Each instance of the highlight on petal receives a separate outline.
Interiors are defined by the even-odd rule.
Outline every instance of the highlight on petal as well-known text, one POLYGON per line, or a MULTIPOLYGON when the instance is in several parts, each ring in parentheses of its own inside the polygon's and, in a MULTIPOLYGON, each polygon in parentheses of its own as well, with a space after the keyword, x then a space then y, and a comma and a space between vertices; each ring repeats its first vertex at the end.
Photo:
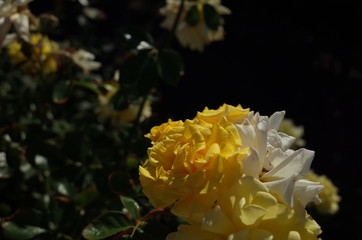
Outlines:
POLYGON ((299 180, 305 176, 309 170, 314 156, 314 152, 306 149, 299 149, 289 156, 283 161, 272 169, 264 174, 261 180, 265 181, 269 181, 277 179, 289 178, 294 176, 295 180, 299 180))
POLYGON ((288 207, 284 204, 278 201, 259 180, 249 176, 244 176, 237 183, 229 188, 221 189, 222 193, 218 195, 218 199, 215 206, 203 216, 201 223, 196 223, 189 225, 181 225, 176 233, 170 234, 168 239, 181 239, 182 236, 185 239, 193 239, 191 233, 203 240, 206 236, 210 239, 236 240, 253 239, 257 240, 264 239, 283 239, 318 240, 318 236, 321 232, 320 228, 316 222, 310 217, 300 205, 295 209, 288 207))

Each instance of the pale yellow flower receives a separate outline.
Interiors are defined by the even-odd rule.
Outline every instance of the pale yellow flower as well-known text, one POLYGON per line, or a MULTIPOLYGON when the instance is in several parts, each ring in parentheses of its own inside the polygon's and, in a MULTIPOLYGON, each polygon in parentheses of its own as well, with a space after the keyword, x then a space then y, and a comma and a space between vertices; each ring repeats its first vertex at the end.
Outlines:
MULTIPOLYGON (((192 50, 196 50, 201 52, 204 50, 204 46, 212 42, 217 41, 223 40, 224 34, 223 22, 218 26, 216 30, 209 29, 205 22, 203 8, 203 4, 208 4, 214 7, 217 13, 220 15, 230 14, 232 12, 230 10, 221 4, 221 0, 197 0, 195 1, 185 0, 185 5, 181 15, 179 23, 175 32, 177 38, 182 46, 190 48, 192 50), (199 19, 198 23, 191 27, 186 20, 187 13, 193 5, 197 7, 199 15, 199 19)), ((167 0, 166 6, 160 9, 160 13, 165 16, 165 20, 162 22, 161 26, 166 29, 171 30, 175 21, 177 14, 181 4, 181 0, 167 0)))
POLYGON ((101 67, 101 63, 96 61, 94 61, 95 57, 95 55, 89 52, 82 49, 80 49, 76 51, 71 53, 65 53, 68 55, 72 58, 73 62, 79 66, 83 71, 87 73, 91 71, 99 69, 101 67))
MULTIPOLYGON (((119 89, 119 83, 113 84, 106 84, 105 87, 108 92, 102 95, 99 95, 98 97, 100 105, 98 109, 96 110, 98 114, 101 121, 105 121, 109 120, 112 126, 118 126, 131 123, 132 121, 136 120, 138 113, 140 109, 141 105, 140 103, 130 103, 126 109, 121 110, 117 110, 113 108, 110 101, 112 97, 116 94, 119 89)), ((144 121, 145 119, 150 117, 152 113, 151 100, 147 99, 144 106, 139 120, 144 121)))
POLYGON ((295 140, 291 147, 292 149, 297 148, 305 146, 305 140, 303 139, 304 131, 304 127, 302 126, 296 126, 293 121, 294 120, 286 118, 284 119, 283 119, 280 126, 279 131, 291 136, 295 138, 295 140))
POLYGON ((204 113, 200 113, 193 120, 179 121, 170 121, 151 129, 151 133, 146 136, 152 140, 152 145, 148 150, 148 158, 144 165, 139 168, 140 174, 140 179, 144 192, 154 206, 158 208, 162 208, 173 205, 171 212, 189 221, 197 221, 205 212, 209 210, 216 200, 218 188, 224 185, 229 185, 238 180, 243 175, 241 160, 249 153, 249 149, 237 150, 242 144, 235 125, 230 122, 235 119, 242 119, 248 113, 248 109, 244 109, 240 106, 236 107, 225 105, 217 110, 210 110, 206 109, 204 113))
POLYGON ((11 42, 17 36, 25 41, 30 42, 30 31, 31 23, 36 21, 35 17, 31 13, 27 8, 28 3, 33 0, 0 0, 0 48, 7 43, 11 42), (15 31, 15 35, 13 34, 8 34, 12 26, 14 26, 15 31))
POLYGON ((306 179, 316 182, 320 182, 320 184, 324 186, 324 188, 319 194, 319 198, 321 199, 321 203, 312 205, 320 212, 324 214, 335 214, 339 209, 339 202, 341 201, 341 197, 338 194, 338 189, 328 177, 324 175, 320 175, 316 174, 313 170, 310 170, 308 174, 306 175, 306 179))
POLYGON ((218 204, 205 214, 202 219, 198 224, 184 225, 180 225, 177 232, 168 235, 167 240, 182 240, 186 239, 191 240, 266 240, 317 240, 321 230, 319 226, 305 211, 300 205, 293 209, 279 202, 259 180, 252 177, 247 176, 242 178, 233 185, 220 189, 218 204))
POLYGON ((52 41, 46 36, 39 34, 32 34, 31 37, 30 44, 28 47, 30 56, 25 55, 22 50, 22 45, 20 41, 11 42, 8 46, 8 53, 12 61, 16 64, 22 63, 22 69, 29 73, 34 74, 40 71, 47 74, 57 71, 57 62, 55 56, 60 48, 56 42, 52 41))

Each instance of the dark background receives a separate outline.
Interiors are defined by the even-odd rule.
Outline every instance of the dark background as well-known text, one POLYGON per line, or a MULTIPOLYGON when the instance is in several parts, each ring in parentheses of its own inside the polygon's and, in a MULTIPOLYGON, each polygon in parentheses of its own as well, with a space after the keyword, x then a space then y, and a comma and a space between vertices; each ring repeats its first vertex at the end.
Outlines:
MULTIPOLYGON (((207 46, 203 54, 182 48, 175 40, 173 47, 184 57, 185 73, 177 88, 159 84, 158 89, 161 97, 159 102, 155 103, 154 110, 163 121, 170 117, 174 120, 192 118, 206 106, 216 108, 225 103, 235 105, 240 104, 244 107, 259 112, 263 115, 269 115, 276 111, 285 110, 287 118, 292 118, 297 125, 303 125, 305 129, 306 148, 316 151, 312 167, 318 174, 326 174, 339 188, 342 199, 339 212, 332 217, 317 219, 323 230, 322 239, 362 239, 360 228, 362 221, 362 185, 360 179, 362 161, 360 157, 360 137, 362 128, 360 122, 362 79, 362 3, 358 1, 337 0, 333 1, 265 1, 224 0, 223 4, 232 10, 233 14, 225 17, 225 40, 207 46)), ((163 1, 137 0, 116 0, 90 1, 93 5, 106 13, 107 19, 89 28, 83 28, 76 24, 81 7, 76 1, 36 0, 31 5, 34 11, 38 13, 50 11, 60 17, 61 30, 77 38, 89 50, 98 53, 97 57, 104 62, 112 61, 117 53, 117 43, 113 51, 105 54, 95 47, 98 41, 110 42, 117 41, 117 33, 121 24, 134 24, 151 32, 154 38, 161 44, 167 32, 157 27, 162 19, 158 14, 158 8, 163 5, 163 1)))
POLYGON ((316 151, 312 167, 318 174, 326 174, 339 188, 342 199, 339 212, 335 216, 318 219, 323 231, 323 239, 354 239, 362 239, 360 228, 362 221, 362 185, 360 180, 362 163, 359 151, 361 142, 360 137, 362 130, 359 116, 362 109, 362 60, 361 17, 362 3, 343 1, 289 1, 265 3, 261 1, 223 1, 234 13, 225 17, 225 41, 209 45, 203 54, 183 50, 185 62, 185 76, 177 89, 167 88, 163 93, 164 114, 176 119, 191 118, 205 107, 216 108, 224 103, 233 104, 240 104, 264 115, 269 115, 276 111, 286 110, 286 117, 293 119, 297 125, 303 125, 305 129, 306 148, 316 151))

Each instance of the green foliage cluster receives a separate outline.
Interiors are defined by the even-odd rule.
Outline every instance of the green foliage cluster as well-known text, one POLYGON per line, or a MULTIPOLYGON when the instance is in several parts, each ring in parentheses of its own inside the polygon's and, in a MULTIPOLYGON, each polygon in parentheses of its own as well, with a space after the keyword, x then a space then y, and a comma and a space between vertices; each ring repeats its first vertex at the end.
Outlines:
MULTIPOLYGON (((12 62, 5 49, 0 54, 0 227, 0 238, 9 240, 52 239, 76 240, 81 239, 164 239, 169 232, 174 231, 180 220, 171 215, 166 209, 154 209, 143 194, 138 179, 138 166, 146 159, 149 142, 144 136, 158 121, 152 117, 141 121, 142 110, 147 99, 158 97, 157 85, 161 82, 174 86, 180 81, 183 69, 182 58, 179 53, 168 46, 157 46, 149 32, 135 26, 118 26, 117 33, 119 37, 119 61, 108 61, 101 71, 90 73, 85 72, 74 64, 67 65, 57 72, 48 74, 30 74, 21 70, 20 65, 12 62), (121 86, 110 100, 111 107, 119 112, 136 103, 140 106, 136 117, 132 122, 116 125, 99 117, 99 98, 107 93, 106 84, 113 83, 121 86), (120 77, 110 77, 114 73, 120 77)), ((54 36, 63 39, 72 38, 63 33, 60 27, 49 26, 54 36)), ((31 46, 25 45, 21 50, 25 56, 31 55, 31 46)), ((38 30, 43 34, 49 34, 48 27, 38 30)), ((205 5, 205 11, 213 15, 212 9, 205 5)), ((92 28, 92 23, 84 26, 85 31, 92 28)), ((216 18, 209 22, 211 27, 215 25, 216 18)), ((75 46, 82 44, 73 40, 75 46)), ((98 46, 87 46, 93 50, 98 46)))

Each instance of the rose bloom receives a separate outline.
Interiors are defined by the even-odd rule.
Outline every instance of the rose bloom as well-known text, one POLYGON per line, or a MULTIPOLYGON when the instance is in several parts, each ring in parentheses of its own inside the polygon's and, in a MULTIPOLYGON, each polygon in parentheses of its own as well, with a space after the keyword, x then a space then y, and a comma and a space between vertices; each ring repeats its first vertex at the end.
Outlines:
MULTIPOLYGON (((230 14, 231 12, 229 9, 222 5, 220 0, 199 0, 195 1, 185 0, 185 5, 180 17, 180 20, 176 29, 175 33, 177 38, 182 46, 190 48, 192 50, 196 50, 201 52, 204 50, 204 46, 212 42, 217 41, 223 40, 224 36, 224 29, 222 25, 222 21, 216 30, 209 29, 205 22, 204 17, 203 8, 203 4, 208 4, 214 7, 217 13, 220 15, 230 14), (200 18, 199 22, 195 26, 191 26, 187 23, 186 19, 187 13, 190 8, 196 5, 199 12, 200 18)), ((181 4, 181 0, 167 0, 166 6, 160 9, 160 13, 165 16, 165 20, 161 24, 162 27, 167 29, 171 31, 181 4)))
POLYGON ((296 200, 298 205, 304 206, 311 201, 319 201, 318 194, 323 188, 319 183, 306 180, 304 176, 308 172, 315 152, 305 149, 293 150, 289 149, 295 138, 277 131, 284 116, 284 112, 276 112, 269 118, 242 108, 225 104, 216 110, 206 108, 192 120, 180 121, 172 121, 153 128, 148 136, 152 141, 152 145, 148 150, 148 158, 145 163, 140 169, 140 179, 146 195, 154 206, 161 208, 173 205, 172 212, 190 222, 197 222, 205 212, 209 210, 215 203, 222 187, 232 185, 244 176, 250 176, 261 181, 277 199, 281 203, 293 208, 296 200))
POLYGON ((31 56, 26 56, 22 51, 22 46, 20 41, 14 41, 8 45, 8 53, 13 63, 17 64, 21 63, 24 71, 29 73, 34 74, 41 70, 44 74, 48 74, 57 71, 57 62, 55 57, 58 52, 59 48, 58 44, 50 39, 46 36, 39 34, 32 34, 29 47, 30 49, 31 56))
MULTIPOLYGON (((110 101, 112 97, 116 94, 119 89, 119 83, 115 84, 105 84, 104 87, 106 88, 107 92, 98 96, 100 106, 95 110, 98 114, 100 121, 110 121, 111 125, 115 127, 122 125, 128 124, 136 120, 139 110, 141 106, 137 103, 133 103, 129 104, 127 108, 122 110, 117 110, 113 108, 110 101)), ((152 112, 151 101, 147 99, 144 106, 139 121, 143 121, 151 116, 152 112)))
POLYGON ((226 188, 222 188, 218 200, 218 204, 204 215, 199 224, 185 225, 180 225, 177 232, 169 234, 166 239, 169 240, 198 240, 202 239, 209 240, 242 240, 246 239, 257 240, 317 240, 321 230, 319 226, 305 211, 300 205, 293 209, 279 202, 269 191, 267 187, 256 178, 245 176, 233 185, 226 188))
POLYGON ((16 35, 25 41, 30 42, 30 31, 31 25, 36 24, 36 19, 27 8, 28 3, 33 0, 0 0, 0 50, 3 45, 5 45, 15 39, 16 35), (9 32, 13 26, 15 30, 15 34, 9 33, 9 32))
POLYGON ((240 106, 235 107, 224 105, 223 107, 208 116, 200 115, 191 120, 181 121, 169 121, 159 126, 153 127, 147 137, 152 140, 152 145, 148 150, 148 158, 143 166, 139 166, 140 179, 144 192, 155 207, 162 208, 172 205, 172 212, 176 215, 190 221, 200 218, 204 212, 209 210, 217 198, 217 189, 223 185, 227 186, 239 179, 242 174, 242 168, 241 159, 248 155, 249 149, 236 150, 243 145, 236 128, 229 120, 244 118, 248 112, 248 109, 244 109, 240 106))
POLYGON ((321 199, 321 203, 317 204, 312 204, 317 210, 319 212, 325 214, 335 214, 339 209, 339 203, 341 200, 341 198, 338 194, 338 189, 328 177, 324 175, 320 175, 316 174, 313 170, 310 170, 306 176, 306 179, 316 182, 320 182, 320 184, 324 186, 324 188, 319 194, 319 198, 321 199))

